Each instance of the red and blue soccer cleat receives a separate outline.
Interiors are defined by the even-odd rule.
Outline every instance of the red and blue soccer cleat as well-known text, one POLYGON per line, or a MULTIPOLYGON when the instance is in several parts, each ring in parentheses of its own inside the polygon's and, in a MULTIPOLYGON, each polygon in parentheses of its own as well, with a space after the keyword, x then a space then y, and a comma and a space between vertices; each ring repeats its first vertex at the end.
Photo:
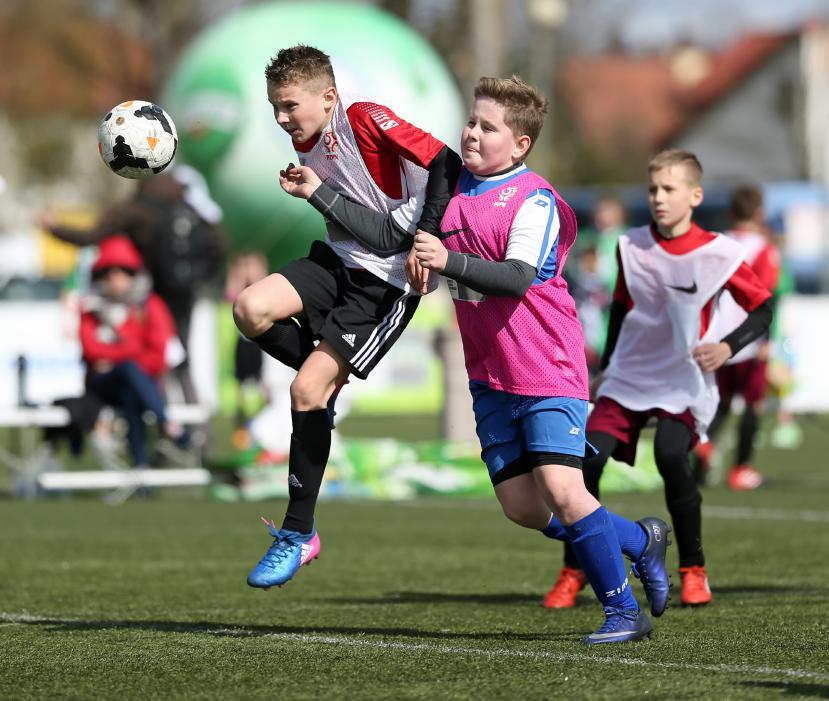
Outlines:
POLYGON ((252 587, 267 589, 273 586, 281 586, 291 579, 302 565, 308 564, 314 559, 318 557, 321 549, 320 540, 315 527, 311 534, 303 534, 295 531, 277 530, 274 523, 263 518, 274 540, 266 553, 247 578, 248 585, 252 587))

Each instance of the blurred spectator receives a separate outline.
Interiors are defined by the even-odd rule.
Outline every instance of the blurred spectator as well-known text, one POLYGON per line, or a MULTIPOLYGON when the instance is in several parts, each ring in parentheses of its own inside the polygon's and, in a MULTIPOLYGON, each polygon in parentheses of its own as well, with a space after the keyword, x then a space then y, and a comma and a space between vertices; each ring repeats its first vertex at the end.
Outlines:
MULTIPOLYGON (((192 313, 199 291, 219 270, 227 250, 227 238, 220 224, 222 217, 221 209, 210 197, 203 176, 188 166, 176 166, 170 174, 161 174, 141 182, 133 200, 114 205, 105 211, 92 229, 81 230, 60 226, 52 212, 45 212, 40 219, 41 225, 59 239, 78 245, 98 244, 106 237, 125 233, 137 248, 151 276, 154 291, 164 300, 173 316, 182 345, 187 350, 192 313)), ((197 403, 197 398, 186 360, 174 372, 187 403, 197 403)))
POLYGON ((575 301, 578 315, 584 330, 585 348, 588 370, 592 377, 599 371, 599 363, 606 336, 606 325, 605 314, 611 302, 611 296, 599 272, 597 249, 595 245, 589 245, 577 255, 575 272, 568 277, 568 287, 575 301))
POLYGON ((617 273, 616 247, 620 236, 626 229, 626 212, 620 199, 606 194, 595 201, 591 213, 592 225, 580 231, 575 250, 577 257, 577 269, 564 272, 570 291, 576 302, 578 314, 585 333, 585 346, 588 368, 591 377, 597 373, 599 361, 604 349, 607 327, 607 320, 617 273))
POLYGON ((152 411, 165 435, 175 439, 183 436, 182 428, 168 421, 160 380, 167 368, 173 342, 178 346, 173 319, 164 301, 153 292, 139 252, 127 236, 112 236, 101 241, 98 258, 93 265, 93 286, 81 305, 80 336, 83 359, 87 367, 86 386, 88 394, 105 404, 119 408, 127 421, 129 449, 135 465, 144 467, 149 464, 143 413, 152 411))
MULTIPOLYGON (((736 396, 742 397, 744 408, 737 428, 737 444, 734 460, 727 476, 728 487, 735 490, 750 490, 759 487, 763 481, 762 475, 751 463, 756 435, 768 388, 767 374, 770 349, 769 337, 765 336, 745 347, 715 372, 720 398, 716 414, 708 430, 708 442, 700 444, 697 449, 699 461, 698 475, 702 477, 711 459, 716 440, 731 409, 732 402, 736 396)), ((779 252, 772 242, 766 223, 761 189, 752 185, 740 185, 733 190, 730 200, 730 212, 734 227, 727 233, 741 243, 745 252, 744 259, 767 289, 774 292, 778 285, 781 267, 779 252)), ((721 322, 725 328, 732 328, 746 317, 729 294, 724 293, 719 304, 721 322)))
MULTIPOLYGON (((233 446, 240 450, 248 450, 251 442, 247 424, 263 407, 267 401, 267 393, 264 388, 262 375, 263 367, 263 353, 260 347, 239 332, 234 354, 234 376, 238 384, 237 389, 235 420, 235 429, 233 435, 233 446)), ((225 293, 228 302, 233 303, 241 291, 254 283, 268 276, 268 263, 263 253, 252 251, 244 251, 235 256, 229 265, 225 293)))
POLYGON ((592 210, 592 228, 585 231, 585 243, 595 245, 597 256, 597 271, 600 279, 609 293, 614 289, 617 270, 616 249, 619 238, 626 229, 626 214, 622 201, 614 196, 606 195, 597 199, 592 210))

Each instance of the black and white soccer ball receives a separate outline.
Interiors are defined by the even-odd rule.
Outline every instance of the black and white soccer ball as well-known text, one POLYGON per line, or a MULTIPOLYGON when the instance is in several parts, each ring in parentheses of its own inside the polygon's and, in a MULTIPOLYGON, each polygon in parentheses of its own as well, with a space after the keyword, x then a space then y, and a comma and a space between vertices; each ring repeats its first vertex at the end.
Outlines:
POLYGON ((123 177, 134 179, 145 179, 163 171, 173 159, 177 148, 178 140, 176 127, 169 115, 155 103, 137 100, 131 100, 119 104, 105 115, 98 129, 99 151, 104 162, 115 173, 123 177))

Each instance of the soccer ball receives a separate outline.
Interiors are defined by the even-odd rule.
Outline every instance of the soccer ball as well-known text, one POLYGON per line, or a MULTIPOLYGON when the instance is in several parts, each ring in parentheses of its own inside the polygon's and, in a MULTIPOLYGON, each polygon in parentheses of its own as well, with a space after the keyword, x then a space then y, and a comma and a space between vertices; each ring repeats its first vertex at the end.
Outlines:
POLYGON ((164 170, 174 158, 178 142, 176 127, 169 115, 158 105, 145 101, 131 100, 119 104, 105 115, 98 129, 98 142, 99 152, 106 165, 114 172, 123 177, 134 179, 146 179, 164 170))

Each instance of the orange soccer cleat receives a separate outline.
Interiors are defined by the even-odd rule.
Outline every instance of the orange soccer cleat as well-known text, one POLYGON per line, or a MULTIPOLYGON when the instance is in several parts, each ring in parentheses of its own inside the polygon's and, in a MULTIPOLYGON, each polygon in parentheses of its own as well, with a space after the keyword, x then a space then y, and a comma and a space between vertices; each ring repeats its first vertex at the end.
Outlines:
POLYGON ((577 594, 587 584, 587 578, 585 574, 581 569, 572 568, 564 566, 560 572, 557 581, 544 597, 541 605, 545 608, 569 608, 574 606, 577 594))
POLYGON ((689 606, 695 606, 704 605, 710 603, 712 599, 712 595, 708 582, 707 574, 704 566, 693 566, 689 567, 680 567, 681 587, 680 601, 682 605, 689 606))
POLYGON ((735 491, 748 491, 756 489, 761 486, 764 482, 763 476, 756 468, 749 464, 742 464, 733 466, 728 474, 727 481, 729 488, 735 491))

